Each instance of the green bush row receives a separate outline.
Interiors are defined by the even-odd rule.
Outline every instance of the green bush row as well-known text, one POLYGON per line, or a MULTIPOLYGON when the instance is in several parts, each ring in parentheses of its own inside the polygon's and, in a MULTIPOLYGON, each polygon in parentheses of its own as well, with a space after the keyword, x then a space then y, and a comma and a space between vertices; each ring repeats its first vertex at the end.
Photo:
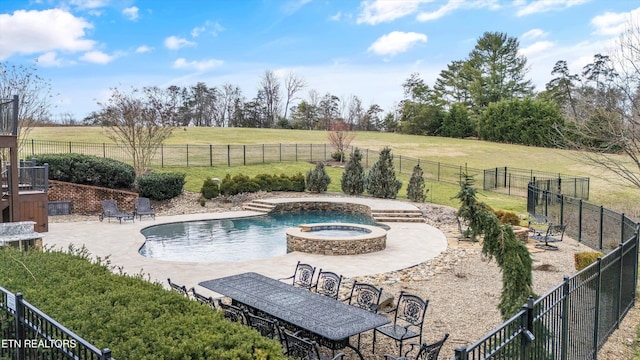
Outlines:
MULTIPOLYGON (((232 177, 229 173, 222 180, 219 187, 219 194, 226 196, 230 196, 242 193, 248 193, 260 191, 281 191, 304 192, 305 188, 305 177, 300 173, 290 176, 283 174, 278 175, 264 174, 259 174, 252 178, 242 174, 239 174, 232 177)), ((202 192, 205 197, 205 188, 210 189, 212 185, 205 179, 202 192)))
POLYGON ((42 165, 47 162, 49 166, 49 179, 74 183, 79 184, 97 186, 118 189, 132 189, 135 179, 135 173, 132 166, 123 162, 107 158, 72 153, 70 154, 40 154, 36 159, 36 165, 42 165))
POLYGON ((0 285, 15 293, 20 291, 26 300, 60 323, 99 348, 110 348, 115 358, 120 360, 133 359, 229 359, 238 360, 261 359, 286 359, 278 342, 260 336, 256 331, 239 324, 227 321, 220 313, 171 291, 166 290, 159 284, 145 281, 143 275, 131 276, 113 274, 110 269, 98 263, 89 261, 86 251, 71 248, 69 252, 20 252, 14 249, 0 249, 0 285))
POLYGON ((185 182, 186 174, 184 173, 173 172, 165 173, 159 172, 161 173, 151 173, 140 176, 137 180, 138 190, 141 197, 147 197, 154 200, 163 200, 170 199, 179 195, 182 193, 185 182))

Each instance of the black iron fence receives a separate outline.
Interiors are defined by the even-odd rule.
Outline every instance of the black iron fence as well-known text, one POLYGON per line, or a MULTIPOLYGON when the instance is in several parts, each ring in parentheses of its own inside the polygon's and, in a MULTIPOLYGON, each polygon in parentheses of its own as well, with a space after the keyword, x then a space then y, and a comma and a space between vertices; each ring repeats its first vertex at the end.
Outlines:
POLYGON ((17 360, 60 359, 107 360, 114 360, 109 349, 99 349, 57 322, 23 299, 20 293, 14 294, 0 286, 0 358, 8 358, 17 360))
MULTIPOLYGON (((282 162, 305 161, 328 161, 336 150, 329 144, 264 144, 242 145, 161 145, 153 157, 150 165, 160 167, 221 166, 233 166, 282 162)), ((456 165, 399 155, 394 155, 394 167, 399 174, 411 174, 415 165, 420 165, 423 170, 425 179, 454 184, 459 184, 465 173, 473 176, 481 182, 484 190, 504 193, 511 195, 527 197, 527 183, 537 179, 547 181, 548 190, 559 189, 561 193, 583 199, 589 199, 589 178, 580 177, 507 167, 483 170, 462 165, 456 165)), ((21 150, 21 158, 31 158, 39 154, 62 153, 77 153, 110 158, 130 163, 130 156, 125 148, 114 144, 49 141, 31 139, 21 150)), ((379 150, 361 149, 363 157, 363 167, 368 168, 378 159, 379 150)))
POLYGON ((470 346, 456 349, 455 360, 504 359, 596 359, 598 351, 635 303, 635 293, 638 276, 638 246, 640 235, 640 225, 622 214, 583 201, 550 191, 538 182, 529 183, 527 200, 528 212, 533 215, 546 215, 552 223, 567 224, 567 234, 595 250, 603 251, 606 255, 590 266, 570 277, 565 277, 563 283, 536 300, 530 299, 520 312, 499 327, 470 346))

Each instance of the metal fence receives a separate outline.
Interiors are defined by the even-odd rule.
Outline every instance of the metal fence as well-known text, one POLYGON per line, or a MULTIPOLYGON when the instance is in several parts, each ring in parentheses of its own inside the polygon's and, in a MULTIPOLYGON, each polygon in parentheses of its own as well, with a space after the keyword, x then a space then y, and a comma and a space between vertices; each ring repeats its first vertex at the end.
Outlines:
POLYGON ((18 125, 18 113, 19 99, 17 95, 15 95, 10 99, 0 99, 0 134, 7 135, 17 135, 18 125))
MULTIPOLYGON (((310 162, 330 160, 335 149, 329 144, 265 144, 243 145, 187 145, 161 145, 151 160, 151 166, 164 167, 213 166, 233 166, 281 162, 304 161, 310 162)), ((423 169, 425 179, 458 185, 465 174, 472 175, 481 182, 484 190, 504 193, 511 195, 527 197, 527 183, 533 180, 540 179, 547 181, 549 188, 559 189, 561 193, 588 200, 589 190, 589 178, 506 167, 484 170, 461 165, 457 165, 398 155, 394 155, 394 167, 398 173, 410 175, 417 164, 423 169)), ((125 148, 114 144, 49 141, 31 139, 21 150, 21 158, 30 158, 39 154, 62 153, 77 153, 110 158, 130 163, 130 156, 125 148)), ((363 168, 370 168, 378 158, 379 151, 361 148, 363 168)))
POLYGON ((23 299, 20 293, 14 294, 0 286, 0 338, 1 342, 0 351, 0 358, 9 358, 17 360, 32 360, 45 359, 49 360, 62 359, 107 360, 114 360, 109 349, 99 349, 57 322, 23 299))
POLYGON ((499 327, 470 346, 456 349, 455 360, 504 359, 597 359, 597 352, 635 303, 635 293, 638 275, 638 246, 640 234, 640 225, 622 214, 573 198, 537 187, 540 182, 531 182, 528 188, 527 206, 530 214, 548 216, 552 223, 567 224, 567 234, 595 250, 603 251, 606 255, 590 266, 570 277, 565 277, 563 283, 536 300, 530 299, 521 311, 499 327))

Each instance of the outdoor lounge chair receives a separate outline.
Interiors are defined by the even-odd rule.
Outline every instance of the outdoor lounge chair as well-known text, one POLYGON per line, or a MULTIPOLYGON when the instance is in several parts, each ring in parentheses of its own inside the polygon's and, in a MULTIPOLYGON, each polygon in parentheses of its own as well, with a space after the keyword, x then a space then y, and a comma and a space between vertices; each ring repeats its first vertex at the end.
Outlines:
POLYGON ((417 344, 411 344, 411 348, 404 356, 400 357, 395 357, 391 355, 386 354, 384 355, 385 359, 390 360, 437 360, 441 349, 446 340, 447 340, 450 334, 446 333, 443 339, 440 340, 431 344, 422 343, 421 345, 417 344), (412 352, 415 346, 419 346, 419 350, 414 359, 407 357, 408 353, 412 352))
POLYGON ((150 202, 149 198, 143 197, 139 197, 135 199, 134 208, 134 217, 138 216, 141 221, 142 216, 146 215, 150 216, 155 221, 155 213, 152 208, 150 202))
POLYGON ((544 234, 541 233, 531 236, 531 238, 541 243, 535 245, 536 248, 547 250, 558 250, 557 246, 549 244, 555 242, 560 242, 563 240, 563 236, 566 229, 566 225, 553 224, 549 223, 549 226, 544 234))
POLYGON ((425 315, 429 301, 414 295, 401 291, 398 300, 396 308, 390 311, 395 313, 393 322, 389 324, 378 327, 374 330, 373 343, 373 350, 375 353, 376 335, 379 333, 393 339, 399 343, 399 351, 398 356, 402 356, 402 349, 404 341, 409 339, 416 338, 421 342, 422 334, 422 329, 425 315))
POLYGON ((109 199, 111 200, 105 200, 101 201, 102 212, 99 216, 99 220, 103 221, 104 218, 108 218, 109 223, 111 218, 115 218, 119 220, 120 223, 122 223, 122 220, 129 220, 134 221, 135 217, 131 214, 124 213, 119 210, 117 204, 115 200, 109 199))

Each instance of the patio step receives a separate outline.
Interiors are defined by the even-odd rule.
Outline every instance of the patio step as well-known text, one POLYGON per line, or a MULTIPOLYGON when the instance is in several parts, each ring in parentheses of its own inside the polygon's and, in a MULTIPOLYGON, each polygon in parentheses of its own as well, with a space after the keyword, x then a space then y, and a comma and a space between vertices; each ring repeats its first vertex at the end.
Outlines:
POLYGON ((242 207, 245 210, 255 211, 268 213, 272 211, 275 207, 275 205, 270 203, 264 202, 257 200, 253 200, 253 201, 243 204, 242 207))
POLYGON ((425 222, 421 211, 417 210, 381 210, 377 211, 372 211, 372 216, 376 221, 381 222, 425 222))

